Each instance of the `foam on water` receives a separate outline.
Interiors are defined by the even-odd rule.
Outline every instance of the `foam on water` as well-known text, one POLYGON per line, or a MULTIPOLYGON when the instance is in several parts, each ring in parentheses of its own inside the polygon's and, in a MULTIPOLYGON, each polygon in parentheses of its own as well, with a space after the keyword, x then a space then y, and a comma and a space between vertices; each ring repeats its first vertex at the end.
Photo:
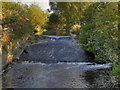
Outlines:
POLYGON ((40 64, 40 65, 49 67, 53 65, 67 65, 66 69, 70 69, 70 67, 81 67, 82 66, 84 70, 93 70, 102 69, 111 68, 112 66, 111 67, 112 63, 102 64, 98 64, 90 62, 61 62, 48 64, 39 62, 35 63, 33 62, 27 63, 29 62, 25 62, 22 64, 40 64))
POLYGON ((79 67, 83 65, 86 66, 84 68, 85 70, 92 69, 100 69, 111 68, 112 63, 104 64, 99 64, 88 62, 65 62, 67 63, 63 62, 60 62, 56 64, 62 64, 75 65, 77 67, 79 67))
POLYGON ((80 65, 87 64, 85 65, 89 64, 93 64, 95 63, 87 62, 59 62, 56 64, 75 64, 80 65))

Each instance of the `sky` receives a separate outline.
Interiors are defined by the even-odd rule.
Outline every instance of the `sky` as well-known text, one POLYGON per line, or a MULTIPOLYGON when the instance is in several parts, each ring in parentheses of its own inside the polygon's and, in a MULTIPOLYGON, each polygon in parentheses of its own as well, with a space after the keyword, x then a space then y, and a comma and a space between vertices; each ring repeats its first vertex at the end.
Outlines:
MULTIPOLYGON (((19 1, 26 4, 30 5, 35 2, 35 4, 38 4, 41 8, 43 10, 50 9, 49 2, 49 1, 54 2, 54 1, 61 2, 76 2, 87 1, 91 2, 89 1, 101 1, 106 2, 104 1, 111 2, 109 1, 113 2, 117 2, 120 1, 120 0, 12 0, 15 1, 19 1)), ((6 1, 11 1, 9 0, 3 0, 6 1)))
POLYGON ((43 10, 49 9, 50 8, 49 4, 49 0, 13 0, 15 1, 19 1, 23 3, 24 4, 30 5, 35 2, 35 4, 38 4, 41 8, 43 10))

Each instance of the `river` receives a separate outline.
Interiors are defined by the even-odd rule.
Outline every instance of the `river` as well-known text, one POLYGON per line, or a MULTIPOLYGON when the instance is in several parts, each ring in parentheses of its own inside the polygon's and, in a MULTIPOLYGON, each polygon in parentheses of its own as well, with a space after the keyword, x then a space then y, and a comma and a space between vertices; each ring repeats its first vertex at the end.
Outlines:
POLYGON ((41 42, 36 43, 31 45, 24 50, 20 57, 21 62, 14 63, 11 65, 9 65, 8 70, 3 75, 3 87, 6 88, 112 88, 114 84, 114 78, 109 72, 111 69, 111 63, 103 64, 98 64, 93 62, 94 57, 92 54, 88 55, 85 50, 80 47, 78 41, 76 37, 70 36, 56 36, 44 35, 40 37, 42 39, 41 42))

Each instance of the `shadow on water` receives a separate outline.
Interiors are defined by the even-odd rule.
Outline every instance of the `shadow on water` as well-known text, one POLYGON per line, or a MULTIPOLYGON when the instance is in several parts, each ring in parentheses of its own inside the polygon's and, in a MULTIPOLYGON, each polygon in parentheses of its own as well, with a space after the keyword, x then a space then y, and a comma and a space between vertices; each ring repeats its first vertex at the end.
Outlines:
POLYGON ((98 77, 99 77, 99 76, 98 72, 92 71, 86 71, 84 76, 86 81, 89 82, 90 86, 91 85, 95 83, 95 78, 98 77))
POLYGON ((112 79, 114 78, 110 75, 109 70, 110 72, 110 68, 108 69, 102 68, 104 69, 90 70, 86 71, 84 75, 85 80, 90 84, 90 88, 99 88, 97 87, 102 88, 107 88, 105 87, 109 88, 112 88, 114 84, 113 85, 112 79))

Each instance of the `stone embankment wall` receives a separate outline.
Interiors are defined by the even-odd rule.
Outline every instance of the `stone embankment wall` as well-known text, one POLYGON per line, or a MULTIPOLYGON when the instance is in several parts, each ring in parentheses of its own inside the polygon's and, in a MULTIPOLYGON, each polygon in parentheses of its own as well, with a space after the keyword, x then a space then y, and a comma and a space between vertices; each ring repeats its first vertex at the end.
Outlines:
POLYGON ((15 60, 15 58, 20 56, 20 55, 26 47, 30 45, 30 43, 29 43, 24 40, 23 40, 19 42, 17 42, 17 44, 15 48, 13 48, 9 45, 4 46, 1 51, 3 53, 1 55, 2 59, 1 57, 2 61, 1 59, 2 63, 1 61, 2 67, 3 69, 10 61, 11 63, 14 58, 15 60))

